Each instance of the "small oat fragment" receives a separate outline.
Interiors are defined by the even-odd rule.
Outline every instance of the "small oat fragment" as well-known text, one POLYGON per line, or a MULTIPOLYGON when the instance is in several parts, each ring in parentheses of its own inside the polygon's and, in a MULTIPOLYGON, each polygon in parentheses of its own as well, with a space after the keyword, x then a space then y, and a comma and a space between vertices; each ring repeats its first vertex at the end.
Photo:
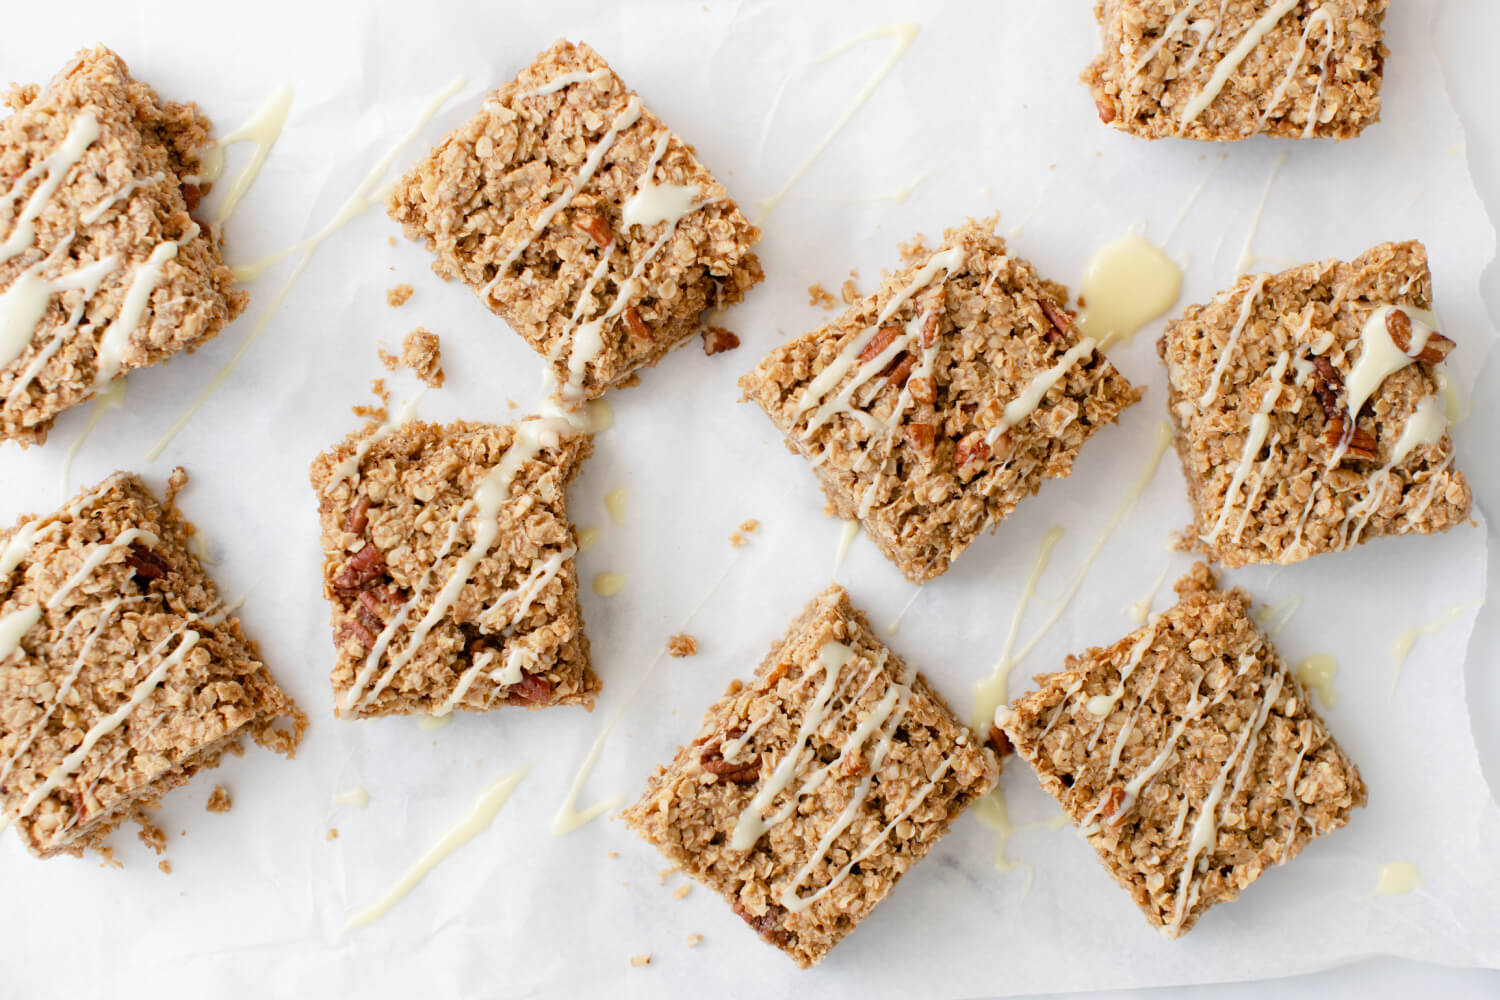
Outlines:
POLYGON ((710 356, 738 348, 741 342, 737 335, 725 328, 716 326, 710 326, 703 332, 703 343, 705 354, 710 356))
POLYGON ((669 878, 680 870, 678 865, 673 864, 667 866, 659 871, 659 885, 664 885, 669 878))
POLYGON ((669 655, 676 658, 684 658, 696 654, 698 650, 698 644, 696 638, 686 633, 679 633, 669 638, 667 645, 669 655))
POLYGON ((414 290, 412 285, 403 283, 391 288, 387 293, 386 299, 389 306, 394 307, 401 307, 412 297, 414 290))
POLYGON ((440 341, 437 335, 419 326, 403 337, 400 363, 414 372, 424 383, 434 388, 439 388, 445 383, 445 375, 441 366, 440 341))
POLYGON ((612 859, 617 859, 619 856, 618 851, 612 850, 607 852, 607 858, 612 859))
POLYGON ((692 887, 692 883, 683 883, 674 890, 673 897, 679 900, 684 899, 691 891, 692 887))
POLYGON ((139 808, 134 811, 132 818, 140 826, 138 837, 142 843, 151 848, 155 853, 160 854, 165 850, 167 836, 163 830, 151 822, 148 815, 144 809, 139 808))
POLYGON ((846 305, 851 305, 860 299, 860 295, 857 285, 852 277, 845 281, 841 287, 840 296, 842 303, 846 305))
POLYGON ((702 935, 697 933, 691 933, 686 938, 686 942, 687 947, 696 947, 702 942, 702 935))
POLYGON ((741 523, 738 530, 742 532, 751 533, 757 533, 760 528, 760 522, 756 519, 751 518, 741 523))
POLYGON ((330 828, 325 835, 325 840, 330 841, 338 839, 339 835, 339 828, 330 828))
POLYGON ((737 548, 742 547, 748 544, 748 540, 741 532, 735 531, 729 536, 729 540, 732 546, 737 548))
POLYGON ((642 953, 631 956, 630 963, 633 967, 643 967, 647 966, 651 963, 652 957, 651 953, 642 953))
POLYGON ((123 869, 124 865, 115 855, 113 848, 106 845, 94 848, 94 852, 101 858, 100 865, 101 868, 123 869))
MULTIPOLYGON (((189 477, 186 471, 181 465, 174 469, 169 478, 164 496, 165 502, 168 506, 173 505, 176 498, 189 481, 189 477)), ((195 526, 187 533, 191 535, 197 532, 195 526)))
POLYGON ((397 241, 395 236, 388 236, 388 246, 393 248, 397 246, 397 241))
POLYGON ((170 860, 166 859, 163 859, 158 862, 158 868, 165 874, 171 875, 173 869, 170 860))
POLYGON ((838 304, 838 300, 819 283, 814 283, 808 287, 809 305, 826 309, 835 308, 838 304))
POLYGON ((227 813, 232 807, 232 797, 228 790, 221 785, 215 785, 205 807, 207 811, 215 813, 227 813))

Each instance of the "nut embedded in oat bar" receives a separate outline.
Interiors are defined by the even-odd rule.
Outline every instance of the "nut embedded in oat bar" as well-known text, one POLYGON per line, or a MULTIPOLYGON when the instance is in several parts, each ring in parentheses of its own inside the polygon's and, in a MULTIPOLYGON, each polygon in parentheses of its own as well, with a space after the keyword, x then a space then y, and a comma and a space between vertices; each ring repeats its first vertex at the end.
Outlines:
POLYGON ((535 708, 564 704, 592 705, 599 683, 592 670, 578 597, 575 532, 568 519, 566 489, 592 448, 592 439, 561 418, 533 418, 505 426, 460 422, 445 427, 418 421, 371 423, 313 462, 310 479, 319 498, 324 554, 324 592, 331 605, 337 657, 332 673, 337 715, 347 717, 485 710, 503 703, 535 708))
POLYGON ((1035 768, 1043 786, 1094 847, 1102 863, 1159 930, 1170 939, 1185 934, 1213 903, 1233 900, 1268 867, 1289 860, 1314 838, 1346 824, 1354 807, 1366 804, 1366 789, 1356 768, 1334 741, 1295 678, 1252 620, 1249 595, 1239 589, 1221 592, 1202 563, 1176 585, 1181 602, 1112 646, 1067 659, 1064 670, 1038 679, 1040 689, 997 711, 997 719, 1019 754, 1035 768))
POLYGON ((0 122, 0 249, 0 439, 42 444, 59 412, 85 401, 130 370, 155 364, 213 338, 248 301, 220 257, 218 233, 189 216, 202 192, 191 179, 201 169, 197 154, 209 144, 209 123, 192 104, 161 102, 149 86, 132 79, 122 59, 100 46, 81 53, 45 87, 18 87, 7 98, 13 113, 0 122))
POLYGON ((1213 141, 1239 140, 1260 132, 1287 138, 1351 138, 1378 120, 1384 59, 1383 22, 1386 0, 1102 0, 1095 6, 1102 37, 1102 53, 1083 74, 1102 121, 1116 129, 1149 139, 1174 136, 1213 141))
POLYGON ((188 527, 171 504, 161 506, 137 477, 120 472, 50 516, 25 519, 0 537, 0 797, 4 820, 13 821, 28 849, 42 857, 100 847, 111 830, 238 746, 243 735, 291 757, 307 721, 275 682, 188 547, 188 527), (278 719, 290 719, 291 732, 274 728, 278 719))
POLYGON ((667 128, 588 45, 558 41, 510 83, 489 96, 476 116, 453 132, 403 179, 389 198, 388 209, 409 238, 423 240, 436 255, 434 270, 445 279, 464 281, 547 361, 565 400, 593 398, 623 384, 698 331, 702 312, 736 303, 763 275, 751 247, 760 235, 682 139, 667 128))
POLYGON ((752 928, 804 968, 816 963, 887 895, 897 880, 929 850, 967 806, 990 788, 1000 769, 996 760, 953 715, 939 695, 882 644, 836 584, 810 603, 765 659, 750 684, 736 686, 709 710, 696 738, 653 775, 641 800, 623 814, 627 823, 686 873, 724 897, 752 928))
POLYGON ((836 517, 860 520, 869 535, 910 581, 918 583, 937 577, 984 529, 992 529, 1047 478, 1067 476, 1083 443, 1141 395, 1073 326, 1065 287, 1040 279, 1028 263, 1010 255, 989 219, 946 232, 944 250, 915 258, 831 324, 776 348, 740 385, 788 437, 788 448, 810 459, 836 517))
POLYGON ((1195 516, 1188 544, 1229 568, 1254 563, 1292 563, 1323 552, 1343 550, 1373 536, 1444 531, 1466 520, 1472 502, 1470 487, 1455 466, 1442 389, 1443 362, 1455 343, 1436 329, 1426 251, 1419 242, 1381 244, 1349 264, 1332 260, 1242 279, 1207 305, 1192 307, 1168 328, 1158 347, 1168 370, 1170 414, 1195 516))

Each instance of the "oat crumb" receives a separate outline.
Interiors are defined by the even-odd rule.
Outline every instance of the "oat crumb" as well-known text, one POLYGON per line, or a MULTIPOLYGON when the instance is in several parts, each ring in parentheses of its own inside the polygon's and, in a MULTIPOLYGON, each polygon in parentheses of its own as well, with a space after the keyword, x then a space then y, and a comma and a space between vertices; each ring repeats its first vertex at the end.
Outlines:
POLYGON ((840 298, 845 305, 852 305, 861 297, 855 282, 852 278, 845 281, 841 287, 840 298))
POLYGON ((691 933, 686 938, 686 943, 687 947, 696 947, 702 942, 702 935, 697 933, 691 933))
POLYGON ((106 846, 102 846, 94 849, 101 859, 100 868, 124 869, 124 865, 115 855, 113 848, 106 846))
POLYGON ((205 807, 207 811, 215 813, 227 813, 232 807, 232 797, 228 790, 220 785, 215 785, 205 807))
POLYGON ((396 237, 392 235, 393 236, 388 236, 388 246, 393 248, 397 246, 397 242, 396 237))
POLYGON ((630 963, 633 967, 643 967, 648 966, 651 962, 653 956, 649 953, 642 953, 631 956, 630 963))
POLYGON ((830 293, 824 287, 821 283, 814 283, 808 287, 809 305, 826 309, 835 308, 838 304, 838 300, 830 293))
POLYGON ((717 326, 710 326, 703 333, 703 345, 705 353, 710 356, 738 348, 741 342, 737 335, 725 328, 717 326))
POLYGON ((164 831, 152 823, 144 809, 137 809, 132 817, 140 827, 138 837, 142 843, 151 848, 155 853, 160 854, 165 850, 167 836, 164 831))
POLYGON ((619 856, 618 851, 612 850, 607 852, 607 858, 612 859, 617 859, 619 856))
POLYGON ((325 835, 325 840, 330 841, 337 840, 339 837, 339 828, 330 828, 325 835))
POLYGON ((697 654, 698 646, 696 638, 686 633, 679 633, 669 638, 667 648, 669 655, 675 658, 684 658, 697 654))
POLYGON ((673 893, 674 898, 681 900, 685 898, 691 891, 692 887, 692 883, 682 883, 673 893))
POLYGON ((387 293, 386 299, 389 306, 394 307, 401 307, 412 297, 414 290, 412 285, 403 283, 391 288, 387 293))
POLYGON ((170 860, 166 859, 163 859, 158 862, 158 868, 165 874, 171 875, 173 869, 170 860))
POLYGON ((437 335, 419 326, 403 337, 400 363, 415 372, 422 381, 432 388, 441 388, 445 381, 445 375, 441 366, 440 341, 437 335))
POLYGON ((673 864, 660 870, 659 875, 659 885, 664 886, 669 878, 675 874, 680 870, 680 866, 673 864))
POLYGON ((756 519, 748 519, 740 525, 738 530, 747 533, 757 533, 760 528, 760 522, 756 519))

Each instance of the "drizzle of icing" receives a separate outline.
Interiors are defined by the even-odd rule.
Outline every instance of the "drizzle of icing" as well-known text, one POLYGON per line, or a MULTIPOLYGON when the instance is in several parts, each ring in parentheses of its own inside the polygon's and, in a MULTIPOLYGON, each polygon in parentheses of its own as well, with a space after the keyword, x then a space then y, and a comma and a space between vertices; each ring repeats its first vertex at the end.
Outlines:
POLYGON ((1012 654, 1027 607, 1050 560, 1052 551, 1063 536, 1064 530, 1061 525, 1054 525, 1045 533, 1014 610, 1001 653, 988 678, 975 684, 973 688, 974 706, 971 718, 971 728, 976 732, 987 732, 998 708, 1009 701, 1009 675, 1019 658, 1013 658, 1012 654))
MULTIPOLYGON (((1253 414, 1238 464, 1232 476, 1214 526, 1204 540, 1208 544, 1215 542, 1225 526, 1254 462, 1265 442, 1270 426, 1270 414, 1282 391, 1282 379, 1290 362, 1291 354, 1283 350, 1269 374, 1268 385, 1257 411, 1253 414)), ((1251 508, 1251 499, 1246 497, 1246 512, 1251 508)))
POLYGON ((853 541, 860 531, 861 525, 857 519, 846 519, 842 524, 839 540, 836 547, 834 563, 834 573, 837 574, 847 556, 848 552, 853 541))
POLYGON ((1197 401, 1199 407, 1206 407, 1216 398, 1219 386, 1225 371, 1264 287, 1269 275, 1263 274, 1255 277, 1243 294, 1240 312, 1226 344, 1219 356, 1211 375, 1210 384, 1197 401))
POLYGON ((234 178, 229 191, 216 212, 215 218, 220 224, 228 220, 253 184, 281 134, 295 96, 294 88, 284 85, 276 89, 243 124, 218 140, 200 153, 200 174, 184 178, 184 182, 196 184, 217 181, 225 169, 225 151, 228 147, 248 141, 254 145, 249 161, 234 178))
POLYGON ((1180 268, 1157 247, 1140 235, 1133 233, 1105 245, 1091 259, 1082 284, 1081 298, 1087 304, 1076 320, 1080 336, 1094 338, 1101 350, 1120 340, 1131 343, 1136 333, 1148 323, 1167 312, 1177 300, 1181 289, 1182 275, 1180 268))
POLYGON ((1230 78, 1249 55, 1285 15, 1299 4, 1300 0, 1278 0, 1250 27, 1231 50, 1221 58, 1205 85, 1184 107, 1178 130, 1178 136, 1184 134, 1186 130, 1218 97, 1230 78))
POLYGON ((101 134, 99 121, 92 110, 84 110, 74 119, 62 143, 50 154, 23 173, 0 201, 10 206, 24 187, 39 176, 45 174, 17 215, 11 232, 0 246, 0 264, 7 262, 34 245, 36 236, 36 221, 61 185, 71 169, 78 164, 87 149, 101 134))
POLYGON ((1298 44, 1298 48, 1282 80, 1276 89, 1257 123, 1256 132, 1263 131, 1271 115, 1280 104, 1309 50, 1309 40, 1312 32, 1320 22, 1325 28, 1324 53, 1319 68, 1313 99, 1302 135, 1304 139, 1313 137, 1318 123, 1318 116, 1324 90, 1326 74, 1335 43, 1335 24, 1328 8, 1320 5, 1308 16, 1298 44))
POLYGON ((47 261, 40 261, 24 270, 0 296, 0 366, 8 365, 20 357, 36 333, 36 328, 49 308, 52 296, 71 290, 84 292, 71 310, 68 323, 56 332, 50 342, 28 366, 7 397, 7 403, 22 398, 21 393, 62 345, 66 334, 74 330, 82 319, 87 304, 103 282, 119 265, 119 256, 112 255, 52 278, 43 278, 40 273, 47 261))
POLYGON ((1333 708, 1337 702, 1337 691, 1332 684, 1338 671, 1338 661, 1330 654, 1313 654, 1301 660, 1295 668, 1295 675, 1304 688, 1315 691, 1326 708, 1333 708))
POLYGON ((94 400, 87 422, 66 452, 62 466, 61 477, 62 492, 65 497, 68 493, 73 462, 84 443, 106 414, 123 406, 126 397, 127 383, 123 378, 109 384, 94 400))
POLYGON ((342 807, 347 806, 362 809, 368 807, 371 797, 367 789, 361 786, 356 786, 337 793, 332 796, 332 803, 334 807, 342 807))
POLYGON ((1237 274, 1247 274, 1258 259, 1253 253, 1253 246, 1278 173, 1289 157, 1289 152, 1281 151, 1273 162, 1255 212, 1247 229, 1246 236, 1237 265, 1237 274))
POLYGON ((1372 892, 1372 896, 1389 895, 1403 895, 1424 887, 1418 866, 1414 862, 1404 861, 1397 861, 1383 864, 1379 867, 1376 886, 1372 892))
POLYGON ((604 504, 614 524, 622 527, 626 521, 626 507, 628 491, 624 486, 607 492, 604 497, 604 504))
POLYGON ((1092 355, 1096 346, 1094 340, 1084 336, 1076 344, 1063 354, 1053 366, 1035 375, 1019 395, 1004 406, 1001 419, 987 434, 984 442, 992 447, 1002 434, 1023 421, 1037 409, 1046 393, 1053 387, 1082 359, 1092 355))
POLYGON ((1417 639, 1424 635, 1436 635, 1449 626, 1457 623, 1465 614, 1479 606, 1479 602, 1466 602, 1455 605, 1430 622, 1409 628, 1401 633, 1393 643, 1392 651, 1395 662, 1395 670, 1392 681, 1392 692, 1398 682, 1401 671, 1417 639))

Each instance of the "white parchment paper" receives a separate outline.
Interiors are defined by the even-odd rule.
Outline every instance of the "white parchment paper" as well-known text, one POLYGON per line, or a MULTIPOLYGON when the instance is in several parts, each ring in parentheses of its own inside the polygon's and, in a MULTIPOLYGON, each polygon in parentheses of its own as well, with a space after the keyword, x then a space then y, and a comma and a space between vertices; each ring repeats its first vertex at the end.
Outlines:
MULTIPOLYGON (((292 764, 257 749, 168 797, 170 877, 129 834, 118 835, 123 872, 86 860, 32 861, 9 836, 0 847, 2 996, 73 996, 112 981, 117 995, 496 996, 652 995, 962 996, 1253 979, 1316 969, 1375 954, 1500 967, 1500 819, 1477 760, 1464 685, 1466 645, 1487 581, 1483 522, 1439 537, 1382 541, 1275 573, 1253 568, 1228 577, 1291 616, 1276 641, 1291 661, 1316 652, 1337 656, 1339 701, 1324 714, 1370 784, 1370 807, 1173 943, 1155 935, 1073 832, 1039 825, 1058 813, 1020 761, 1001 778, 1017 824, 1011 873, 993 870, 994 835, 968 816, 820 968, 798 973, 705 889, 676 900, 655 853, 610 819, 557 838, 548 825, 598 728, 625 705, 579 804, 635 794, 732 678, 746 676, 795 612, 830 579, 840 524, 824 518, 813 477, 733 384, 773 343, 826 321, 805 291, 816 280, 835 290, 853 266, 867 290, 909 236, 998 211, 1016 252, 1075 289, 1093 249, 1137 226, 1187 265, 1182 306, 1231 283, 1245 245, 1264 267, 1358 253, 1380 240, 1419 237, 1428 244, 1444 331, 1460 343, 1452 367, 1472 382, 1495 337, 1477 290, 1496 238, 1471 182, 1431 41, 1429 0, 1392 4, 1383 124, 1346 144, 1145 144, 1102 128, 1077 74, 1097 48, 1089 3, 845 3, 256 4, 253 8, 80 2, 10 9, 0 51, 7 78, 43 81, 81 45, 105 40, 168 97, 198 99, 225 132, 283 82, 298 90, 285 133, 229 228, 231 261, 250 261, 319 230, 435 92, 460 72, 471 80, 399 160, 403 168, 558 35, 589 41, 699 153, 749 211, 783 185, 894 51, 895 38, 877 35, 822 63, 817 57, 877 26, 919 22, 916 42, 768 218, 761 253, 769 280, 728 316, 746 346, 711 359, 689 344, 612 401, 616 417, 571 494, 575 522, 603 528, 598 546, 580 558, 586 619, 604 691, 598 710, 471 715, 430 733, 412 719, 336 722, 326 677, 331 657, 308 461, 357 424, 348 411, 382 372, 374 353, 420 323, 442 335, 449 386, 422 399, 424 417, 505 420, 539 402, 539 361, 462 287, 443 284, 379 210, 356 219, 321 248, 243 364, 156 464, 142 455, 241 344, 290 268, 290 260, 253 283, 250 311, 202 352, 131 376, 126 406, 104 420, 80 451, 73 486, 130 467, 160 486, 177 463, 195 476, 181 503, 203 531, 224 591, 249 594, 241 616, 279 678, 314 718, 303 751, 292 764), (352 934, 340 930, 464 814, 485 784, 522 765, 535 765, 491 828, 442 864, 382 921, 352 934), (1415 861, 1426 887, 1406 896, 1371 897, 1381 863, 1415 861), (1399 634, 1469 602, 1455 625, 1418 639, 1398 680, 1391 646, 1399 634), (653 663, 666 636, 685 628, 701 640, 697 657, 653 663), (598 598, 586 584, 604 570, 628 576, 618 597, 598 598), (235 793, 228 816, 201 810, 215 780, 235 793), (601 497, 627 489, 627 523, 611 523, 601 497), (332 807, 334 792, 367 787, 369 808, 332 807), (389 309, 383 292, 400 281, 417 287, 406 307, 389 309), (742 550, 726 538, 747 517, 764 527, 742 550)), ((1110 354, 1148 396, 1085 449, 1073 478, 1052 483, 918 595, 892 643, 968 717, 971 685, 989 672, 1042 536, 1054 523, 1066 530, 1021 628, 1025 640, 1050 616, 1147 456, 1166 393, 1153 345, 1160 323, 1110 354)), ((1191 562, 1164 544, 1190 515, 1170 454, 1053 628, 1016 672, 1016 683, 1133 628, 1125 608, 1191 562)), ((45 449, 0 449, 0 518, 57 507, 64 452, 86 422, 86 408, 63 417, 45 449)), ((879 626, 891 621, 914 592, 863 538, 837 574, 879 626)), ((1495 430, 1466 423, 1456 429, 1462 463, 1489 461, 1495 430)), ((1493 726, 1498 706, 1480 705, 1474 718, 1493 726)), ((398 400, 419 387, 392 376, 398 400)))

